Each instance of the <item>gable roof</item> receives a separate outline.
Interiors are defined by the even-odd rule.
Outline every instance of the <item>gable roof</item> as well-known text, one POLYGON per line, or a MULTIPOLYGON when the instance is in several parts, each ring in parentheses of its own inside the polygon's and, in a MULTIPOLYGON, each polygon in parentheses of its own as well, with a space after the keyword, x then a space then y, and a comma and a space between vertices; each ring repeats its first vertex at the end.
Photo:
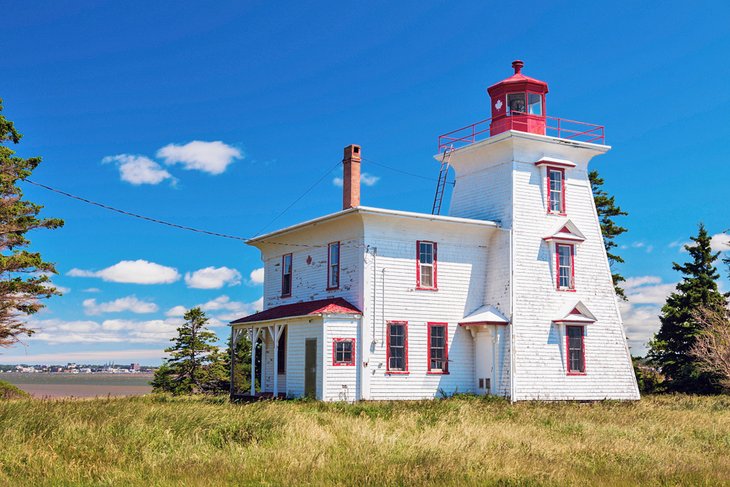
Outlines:
POLYGON ((558 228, 558 230, 551 235, 542 238, 548 241, 557 241, 580 242, 585 241, 585 237, 571 220, 568 220, 558 228))
POLYGON ((459 325, 464 326, 483 324, 498 324, 505 325, 509 323, 508 319, 498 310, 494 306, 486 305, 479 308, 459 321, 459 325))
POLYGON ((334 314, 361 314, 360 310, 343 298, 333 298, 323 299, 277 306, 233 321, 230 324, 252 323, 256 322, 269 321, 277 319, 298 317, 311 315, 334 314))
POLYGON ((555 323, 580 324, 590 324, 596 321, 595 315, 579 300, 576 304, 566 309, 559 314, 560 318, 552 320, 555 323))
POLYGON ((254 246, 259 243, 263 243, 300 229, 317 225, 326 221, 330 221, 356 214, 363 215, 377 215, 394 218, 404 218, 429 222, 438 222, 450 224, 457 224, 474 226, 486 228, 500 228, 500 223, 495 221, 484 220, 413 212, 362 206, 357 206, 319 217, 252 238, 246 241, 247 244, 254 246))

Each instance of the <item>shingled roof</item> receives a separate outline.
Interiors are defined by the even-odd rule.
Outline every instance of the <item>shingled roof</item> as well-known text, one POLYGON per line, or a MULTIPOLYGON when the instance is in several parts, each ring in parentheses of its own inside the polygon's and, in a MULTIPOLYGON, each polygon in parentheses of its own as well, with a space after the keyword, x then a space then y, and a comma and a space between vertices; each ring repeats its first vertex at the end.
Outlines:
POLYGON ((343 298, 338 297, 283 305, 278 306, 244 317, 231 322, 233 324, 249 323, 274 320, 276 319, 325 314, 361 314, 360 310, 343 298))

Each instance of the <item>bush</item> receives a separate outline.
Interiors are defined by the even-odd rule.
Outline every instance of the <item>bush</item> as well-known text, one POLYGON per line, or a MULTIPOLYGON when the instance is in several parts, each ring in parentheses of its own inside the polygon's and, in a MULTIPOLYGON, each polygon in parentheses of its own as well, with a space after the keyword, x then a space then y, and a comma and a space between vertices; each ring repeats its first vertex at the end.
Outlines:
POLYGON ((27 398, 31 396, 24 391, 13 385, 5 381, 0 380, 0 400, 5 399, 10 399, 27 398))

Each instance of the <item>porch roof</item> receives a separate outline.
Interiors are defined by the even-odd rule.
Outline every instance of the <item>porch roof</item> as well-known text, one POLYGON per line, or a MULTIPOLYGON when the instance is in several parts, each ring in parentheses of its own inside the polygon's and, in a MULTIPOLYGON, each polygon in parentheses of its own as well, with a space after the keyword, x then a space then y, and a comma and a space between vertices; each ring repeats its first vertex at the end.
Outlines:
POLYGON ((289 304, 277 306, 236 320, 231 322, 231 324, 237 324, 267 321, 284 318, 290 318, 311 315, 334 314, 361 314, 360 310, 343 298, 337 297, 289 304))
POLYGON ((488 305, 484 305, 465 317, 458 322, 460 326, 491 325, 505 325, 509 324, 509 320, 497 309, 493 306, 488 305))

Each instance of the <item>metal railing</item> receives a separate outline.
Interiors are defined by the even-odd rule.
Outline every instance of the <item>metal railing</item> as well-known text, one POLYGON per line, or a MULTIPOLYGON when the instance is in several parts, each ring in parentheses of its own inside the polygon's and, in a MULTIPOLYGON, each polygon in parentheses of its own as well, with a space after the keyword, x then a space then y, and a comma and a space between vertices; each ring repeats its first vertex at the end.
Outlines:
MULTIPOLYGON (((599 144, 605 144, 605 126, 555 117, 512 113, 513 115, 499 119, 499 133, 508 130, 512 130, 535 133, 534 130, 527 130, 528 123, 537 125, 544 120, 544 135, 570 140, 599 144)), ((439 152, 451 147, 457 149, 488 138, 492 135, 491 130, 492 119, 486 119, 441 135, 438 139, 438 148, 439 152)))

